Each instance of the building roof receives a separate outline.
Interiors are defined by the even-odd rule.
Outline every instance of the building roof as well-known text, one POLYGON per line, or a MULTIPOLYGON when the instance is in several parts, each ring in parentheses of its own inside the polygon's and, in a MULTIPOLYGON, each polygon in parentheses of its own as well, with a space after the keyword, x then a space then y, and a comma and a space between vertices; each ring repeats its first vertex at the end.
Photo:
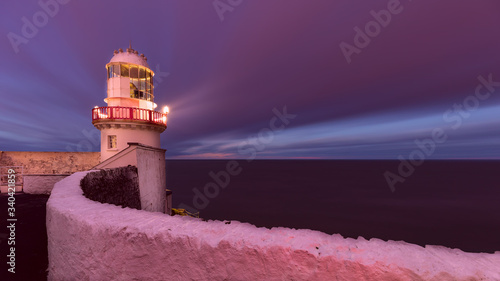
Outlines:
POLYGON ((120 48, 118 51, 114 50, 114 56, 111 58, 110 63, 115 62, 122 62, 135 64, 150 68, 147 62, 147 58, 143 55, 145 54, 140 54, 129 46, 130 47, 125 50, 127 51, 124 51, 120 48))

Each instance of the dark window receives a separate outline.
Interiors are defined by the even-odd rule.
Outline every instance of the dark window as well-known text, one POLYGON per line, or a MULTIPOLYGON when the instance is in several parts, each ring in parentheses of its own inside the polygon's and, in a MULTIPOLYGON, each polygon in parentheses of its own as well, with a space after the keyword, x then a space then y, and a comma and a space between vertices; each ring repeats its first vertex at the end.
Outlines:
POLYGON ((128 65, 121 65, 121 76, 124 77, 129 77, 129 69, 128 65))
POLYGON ((131 66, 130 69, 130 78, 138 78, 138 68, 134 66, 131 66))
POLYGON ((109 135, 108 138, 108 149, 113 149, 117 148, 117 136, 115 135, 109 135))
POLYGON ((113 77, 119 77, 120 75, 120 65, 112 65, 113 71, 113 77))
POLYGON ((138 90, 135 84, 131 82, 130 83, 130 97, 133 98, 138 98, 139 94, 138 96, 138 90))

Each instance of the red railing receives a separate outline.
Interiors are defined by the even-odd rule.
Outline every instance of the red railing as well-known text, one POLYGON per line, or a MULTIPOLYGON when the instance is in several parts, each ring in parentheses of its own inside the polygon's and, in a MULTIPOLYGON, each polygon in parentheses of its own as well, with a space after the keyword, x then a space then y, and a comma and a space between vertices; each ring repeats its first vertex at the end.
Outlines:
POLYGON ((167 114, 151 110, 133 107, 97 107, 92 109, 92 121, 101 120, 119 119, 122 120, 132 120, 143 121, 155 124, 164 125, 166 126, 167 120, 167 114))

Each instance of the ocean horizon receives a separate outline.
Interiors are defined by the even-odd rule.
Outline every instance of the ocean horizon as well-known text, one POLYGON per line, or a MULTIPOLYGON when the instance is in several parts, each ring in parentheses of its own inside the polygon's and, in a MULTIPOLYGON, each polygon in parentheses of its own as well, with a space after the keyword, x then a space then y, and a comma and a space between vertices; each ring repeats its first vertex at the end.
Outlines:
POLYGON ((173 206, 200 212, 200 217, 207 220, 234 220, 251 223, 259 227, 283 227, 318 230, 330 234, 339 234, 346 237, 403 241, 420 245, 440 245, 469 252, 491 252, 500 251, 500 206, 498 202, 498 177, 496 173, 500 160, 426 160, 421 166, 415 166, 413 172, 394 184, 394 193, 384 176, 388 171, 399 177, 399 160, 274 160, 176 160, 168 159, 166 163, 167 187, 173 191, 173 206), (229 162, 233 171, 234 176, 226 170, 229 162))

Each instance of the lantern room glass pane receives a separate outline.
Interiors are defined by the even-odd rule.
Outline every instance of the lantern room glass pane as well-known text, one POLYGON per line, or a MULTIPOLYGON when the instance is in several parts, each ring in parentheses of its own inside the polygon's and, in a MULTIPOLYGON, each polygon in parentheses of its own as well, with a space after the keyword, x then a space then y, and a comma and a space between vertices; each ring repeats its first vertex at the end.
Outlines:
POLYGON ((136 79, 129 79, 131 80, 130 85, 130 97, 133 98, 139 98, 139 90, 137 84, 138 86, 138 80, 136 79))
POLYGON ((145 84, 146 84, 144 80, 140 80, 140 90, 142 91, 146 91, 146 87, 145 84))
POLYGON ((138 78, 138 68, 134 66, 131 66, 130 69, 130 78, 138 78))
POLYGON ((120 75, 120 65, 112 65, 113 71, 113 77, 119 77, 120 75))
POLYGON ((128 65, 121 65, 121 76, 124 77, 129 77, 129 69, 128 65))
POLYGON ((139 68, 139 78, 141 78, 145 79, 146 77, 145 71, 146 72, 144 68, 139 68))

